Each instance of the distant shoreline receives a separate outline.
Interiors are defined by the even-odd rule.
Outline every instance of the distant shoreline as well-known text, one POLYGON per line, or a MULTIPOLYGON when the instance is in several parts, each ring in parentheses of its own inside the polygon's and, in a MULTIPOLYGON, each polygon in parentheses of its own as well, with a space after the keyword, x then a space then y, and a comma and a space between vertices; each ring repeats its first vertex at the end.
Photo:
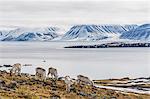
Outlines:
POLYGON ((150 43, 131 43, 117 42, 114 42, 110 43, 101 44, 93 45, 83 45, 71 46, 67 46, 63 48, 119 48, 132 47, 150 47, 150 43))

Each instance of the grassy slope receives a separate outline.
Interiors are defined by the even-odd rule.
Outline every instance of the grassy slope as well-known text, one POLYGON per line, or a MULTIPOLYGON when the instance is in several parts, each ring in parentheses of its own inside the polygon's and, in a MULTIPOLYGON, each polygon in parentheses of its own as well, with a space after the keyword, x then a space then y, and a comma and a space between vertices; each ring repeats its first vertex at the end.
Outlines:
POLYGON ((125 93, 119 92, 112 90, 104 89, 93 87, 87 85, 83 85, 75 84, 71 87, 73 87, 70 93, 67 93, 65 90, 65 84, 63 80, 59 80, 55 82, 51 79, 50 78, 44 81, 42 81, 38 80, 33 77, 19 76, 10 76, 9 73, 0 73, 0 80, 3 80, 6 84, 4 86, 10 90, 8 90, 0 88, 0 98, 5 99, 38 99, 41 97, 44 99, 51 98, 49 97, 54 96, 61 97, 61 99, 90 99, 88 98, 96 99, 100 99, 105 97, 106 99, 110 99, 110 97, 115 97, 118 99, 150 99, 150 97, 149 95, 130 93, 125 93), (17 86, 10 88, 12 81, 13 81, 17 82, 17 86))

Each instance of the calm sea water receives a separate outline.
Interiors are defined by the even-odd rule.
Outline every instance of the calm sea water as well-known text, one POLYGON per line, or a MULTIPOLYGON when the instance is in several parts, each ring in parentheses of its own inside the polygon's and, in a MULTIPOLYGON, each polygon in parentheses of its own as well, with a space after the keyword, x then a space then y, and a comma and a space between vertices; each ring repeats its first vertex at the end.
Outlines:
MULTIPOLYGON (((62 76, 69 75, 72 77, 76 77, 76 75, 81 74, 88 76, 92 79, 104 79, 111 78, 132 77, 130 78, 139 77, 149 77, 150 75, 150 48, 112 48, 90 49, 64 49, 63 46, 74 45, 85 44, 89 44, 102 43, 100 42, 0 42, 0 63, 1 65, 6 64, 23 63, 21 64, 33 64, 33 66, 23 67, 22 68, 22 72, 27 73, 34 74, 35 72, 35 68, 38 66, 45 68, 46 70, 50 67, 54 67, 58 69, 59 76, 62 76), (47 62, 43 62, 44 59, 47 62)), ((5 68, 0 68, 0 69, 4 69, 5 68)))

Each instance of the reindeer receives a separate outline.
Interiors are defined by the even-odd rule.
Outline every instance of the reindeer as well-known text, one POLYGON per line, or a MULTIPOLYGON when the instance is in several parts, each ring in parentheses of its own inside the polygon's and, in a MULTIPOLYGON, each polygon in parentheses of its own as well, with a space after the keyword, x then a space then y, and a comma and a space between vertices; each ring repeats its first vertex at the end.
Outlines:
POLYGON ((93 86, 93 82, 87 77, 82 75, 78 75, 77 78, 77 82, 80 83, 87 84, 93 86))
POLYGON ((10 70, 10 75, 12 75, 14 73, 16 76, 17 74, 20 75, 21 71, 21 64, 19 63, 15 63, 17 64, 14 64, 10 70))
POLYGON ((50 73, 51 75, 51 77, 57 79, 58 77, 57 69, 56 69, 52 67, 51 66, 48 70, 48 72, 47 76, 49 76, 50 73))
POLYGON ((65 76, 64 78, 66 79, 64 81, 66 86, 66 90, 69 94, 71 87, 71 86, 73 83, 72 78, 71 80, 70 76, 65 76))
POLYGON ((36 78, 39 78, 43 80, 46 79, 46 70, 40 67, 37 67, 36 70, 36 75, 35 73, 36 78))

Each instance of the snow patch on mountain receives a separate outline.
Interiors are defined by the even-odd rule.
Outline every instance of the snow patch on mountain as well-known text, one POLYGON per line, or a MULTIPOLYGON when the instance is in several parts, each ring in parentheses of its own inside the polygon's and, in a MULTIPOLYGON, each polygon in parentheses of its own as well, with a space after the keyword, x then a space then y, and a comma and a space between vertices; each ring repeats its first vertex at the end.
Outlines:
POLYGON ((77 26, 73 26, 61 39, 62 40, 80 40, 91 41, 100 40, 108 38, 119 38, 119 37, 123 32, 131 30, 135 28, 136 27, 138 26, 136 25, 122 25, 124 26, 120 25, 75 25, 77 26))
POLYGON ((150 42, 150 24, 144 24, 130 31, 128 31, 124 33, 119 37, 122 39, 126 39, 139 40, 149 40, 150 42))
POLYGON ((15 30, 16 28, 17 27, 7 26, 0 26, 0 41, 4 39, 9 33, 11 30, 15 30))
POLYGON ((44 41, 51 40, 57 37, 58 37, 57 31, 58 32, 59 32, 59 28, 53 27, 39 28, 19 27, 18 28, 11 30, 6 33, 5 34, 3 30, 2 32, 3 36, 1 38, 2 41, 44 41))

